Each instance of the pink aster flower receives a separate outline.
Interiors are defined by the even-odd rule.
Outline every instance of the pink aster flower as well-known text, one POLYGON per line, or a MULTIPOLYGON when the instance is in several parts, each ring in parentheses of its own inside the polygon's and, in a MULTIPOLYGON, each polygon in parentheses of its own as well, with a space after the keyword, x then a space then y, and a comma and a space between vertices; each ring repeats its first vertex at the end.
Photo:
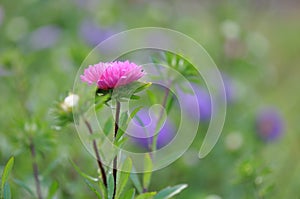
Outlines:
POLYGON ((97 64, 93 65, 91 65, 87 68, 84 70, 84 74, 80 76, 82 81, 86 82, 90 85, 95 84, 97 84, 98 88, 105 90, 116 88, 120 86, 123 86, 138 80, 139 79, 145 74, 141 67, 141 66, 138 65, 132 62, 126 61, 125 62, 119 61, 115 61, 113 62, 107 62, 105 63, 101 62, 97 64))

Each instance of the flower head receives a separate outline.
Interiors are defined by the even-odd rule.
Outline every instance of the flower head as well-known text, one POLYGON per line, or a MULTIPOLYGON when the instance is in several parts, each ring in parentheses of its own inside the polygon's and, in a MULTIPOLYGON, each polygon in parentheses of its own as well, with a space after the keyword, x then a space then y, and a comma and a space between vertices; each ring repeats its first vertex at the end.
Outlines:
POLYGON ((116 62, 107 62, 105 63, 101 62, 97 64, 94 65, 90 65, 87 69, 84 70, 84 75, 80 75, 82 82, 86 82, 90 85, 93 84, 97 84, 98 88, 105 90, 117 88, 117 87, 126 85, 135 81, 136 81, 141 78, 144 74, 143 70, 142 70, 141 66, 138 65, 132 62, 127 61, 123 62, 119 61, 114 61, 116 62))
POLYGON ((77 105, 79 100, 79 96, 75 94, 71 93, 65 98, 63 103, 61 103, 61 108, 66 111, 68 111, 72 108, 77 105))
POLYGON ((264 140, 266 141, 270 141, 278 139, 281 135, 283 131, 283 121, 281 116, 276 109, 269 109, 262 110, 258 115, 256 119, 256 127, 258 135, 264 140))

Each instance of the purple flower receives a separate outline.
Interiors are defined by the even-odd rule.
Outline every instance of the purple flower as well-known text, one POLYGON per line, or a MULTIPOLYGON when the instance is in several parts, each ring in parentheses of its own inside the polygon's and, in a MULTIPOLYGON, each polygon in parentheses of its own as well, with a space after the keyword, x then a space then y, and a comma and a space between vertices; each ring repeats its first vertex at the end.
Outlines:
POLYGON ((79 28, 79 34, 83 39, 86 43, 92 46, 96 46, 101 42, 111 36, 116 32, 111 29, 103 28, 102 28, 97 24, 91 21, 90 21, 84 20, 86 21, 83 21, 79 28))
POLYGON ((258 113, 256 120, 256 129, 258 134, 262 139, 266 141, 270 141, 278 139, 282 134, 283 133, 283 129, 284 123, 283 125, 283 120, 280 114, 277 109, 271 108, 267 108, 262 110, 258 113))
POLYGON ((107 62, 105 63, 101 62, 97 64, 93 65, 91 65, 87 68, 84 70, 84 74, 80 76, 80 77, 83 82, 87 82, 89 85, 93 84, 97 84, 98 88, 105 90, 116 88, 120 86, 123 86, 138 80, 139 79, 145 74, 142 69, 141 66, 135 64, 135 63, 127 61, 123 62, 119 61, 114 61, 116 62, 107 62))
MULTIPOLYGON (((136 115, 129 125, 126 131, 128 136, 132 142, 133 142, 140 146, 149 150, 151 149, 155 132, 156 127, 158 123, 158 117, 151 115, 151 119, 149 116, 148 111, 147 109, 141 109, 136 115)), ((165 146, 172 140, 175 135, 175 129, 173 125, 170 121, 171 120, 166 119, 166 120, 160 129, 157 135, 157 149, 159 149, 165 146)))
POLYGON ((60 35, 61 31, 57 26, 53 25, 47 25, 39 28, 32 32, 30 37, 29 40, 30 44, 33 49, 42 49, 49 48, 55 45, 60 35))
POLYGON ((190 93, 186 93, 180 90, 178 91, 179 95, 179 100, 181 100, 182 101, 181 106, 182 111, 193 119, 197 120, 201 119, 203 121, 207 121, 210 119, 211 115, 211 101, 210 96, 207 90, 206 90, 200 86, 194 84, 192 85, 195 96, 194 95, 190 93), (193 101, 195 97, 197 98, 198 102, 197 106, 195 108, 195 104, 189 103, 189 102, 193 101), (197 109, 198 107, 198 111, 200 114, 200 118, 197 118, 199 114, 197 116, 195 109, 197 109))
POLYGON ((235 85, 233 80, 226 74, 222 73, 222 76, 225 90, 226 98, 227 103, 234 103, 236 100, 237 96, 236 89, 236 85, 235 85))

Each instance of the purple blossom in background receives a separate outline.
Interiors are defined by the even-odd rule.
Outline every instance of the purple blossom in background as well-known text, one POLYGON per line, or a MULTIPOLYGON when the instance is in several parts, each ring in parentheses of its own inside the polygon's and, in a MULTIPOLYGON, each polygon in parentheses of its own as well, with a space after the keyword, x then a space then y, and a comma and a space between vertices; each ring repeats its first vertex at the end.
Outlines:
MULTIPOLYGON (((210 94, 209 94, 208 90, 201 86, 192 83, 192 87, 198 101, 198 108, 200 115, 200 120, 202 121, 206 121, 210 120, 211 114, 212 114, 210 94)), ((189 93, 183 92, 180 88, 178 92, 179 96, 184 103, 181 105, 184 112, 194 119, 199 120, 195 111, 195 107, 193 104, 189 103, 194 97, 192 93, 189 93)), ((233 103, 236 101, 237 95, 236 91, 235 86, 232 80, 228 75, 222 74, 223 81, 225 90, 226 99, 227 103, 233 103)))
POLYGON ((29 40, 31 47, 36 50, 42 49, 49 48, 53 47, 57 42, 59 38, 61 32, 60 28, 54 25, 47 25, 39 28, 32 32, 30 37, 29 40))
POLYGON ((283 123, 283 119, 278 111, 279 110, 277 110, 273 108, 268 108, 261 110, 258 114, 256 120, 256 129, 258 134, 263 140, 268 141, 272 141, 277 139, 281 136, 283 132, 283 128, 284 124, 283 123))
MULTIPOLYGON (((127 130, 127 134, 131 141, 142 147, 147 149, 150 150, 152 145, 153 139, 155 133, 155 129, 158 122, 158 118, 154 117, 150 118, 149 114, 147 109, 141 109, 136 115, 132 121, 129 125, 127 130)), ((171 122, 169 121, 171 120, 166 119, 165 123, 163 125, 157 135, 157 149, 159 149, 165 146, 172 140, 175 135, 175 128, 171 122)))
POLYGON ((99 3, 99 1, 97 0, 75 0, 76 5, 80 8, 94 9, 97 8, 97 7, 99 3))
POLYGON ((237 95, 236 90, 237 92, 236 87, 232 79, 227 75, 223 73, 222 76, 225 90, 226 98, 227 103, 234 103, 236 101, 237 95))
POLYGON ((2 6, 0 4, 0 26, 2 24, 4 17, 4 10, 2 6))
POLYGON ((96 46, 101 42, 114 34, 115 34, 116 31, 112 30, 113 29, 103 28, 101 27, 97 24, 91 21, 88 21, 86 20, 82 22, 79 28, 79 34, 87 44, 92 46, 96 46))
POLYGON ((192 85, 195 95, 194 97, 194 95, 190 93, 186 93, 180 90, 178 91, 179 95, 179 101, 183 102, 179 105, 183 106, 181 108, 184 114, 188 114, 191 118, 196 120, 207 121, 210 119, 211 115, 211 101, 210 96, 207 90, 206 90, 200 86, 194 84, 192 85), (193 99, 196 97, 198 101, 198 107, 193 106, 195 105, 193 104, 188 102, 193 101, 193 99), (198 110, 200 114, 200 118, 197 118, 197 115, 195 109, 198 108, 198 110))

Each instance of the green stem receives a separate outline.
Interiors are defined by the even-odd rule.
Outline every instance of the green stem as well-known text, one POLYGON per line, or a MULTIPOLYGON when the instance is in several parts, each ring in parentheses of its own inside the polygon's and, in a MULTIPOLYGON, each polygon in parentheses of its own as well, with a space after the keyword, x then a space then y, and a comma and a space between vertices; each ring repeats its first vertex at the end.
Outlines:
MULTIPOLYGON (((103 183, 105 186, 106 188, 107 186, 107 181, 105 172, 104 168, 102 164, 101 158, 98 150, 97 144, 95 140, 93 140, 93 148, 97 159, 97 163, 100 170, 103 183)), ((84 122, 87 127, 90 134, 91 134, 92 136, 93 132, 92 128, 89 122, 85 119, 84 118, 84 122)))
MULTIPOLYGON (((114 139, 114 141, 116 141, 115 138, 116 139, 119 127, 119 120, 120 114, 121 104, 117 99, 116 104, 116 109, 115 122, 114 139)), ((116 187, 117 183, 116 185, 117 177, 117 154, 114 158, 113 163, 113 170, 114 186, 114 190, 112 199, 114 199, 116 194, 116 187)))

